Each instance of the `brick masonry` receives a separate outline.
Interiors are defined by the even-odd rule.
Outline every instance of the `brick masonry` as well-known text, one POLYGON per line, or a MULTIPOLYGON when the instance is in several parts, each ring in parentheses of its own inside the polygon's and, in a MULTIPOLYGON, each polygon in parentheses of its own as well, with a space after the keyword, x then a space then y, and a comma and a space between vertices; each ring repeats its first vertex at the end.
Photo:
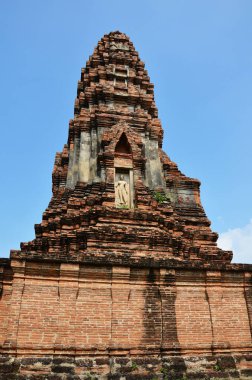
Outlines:
POLYGON ((40 224, 35 225, 35 240, 22 244, 20 251, 11 251, 10 259, 0 259, 0 379, 150 379, 252 379, 251 325, 252 321, 252 265, 231 264, 232 253, 218 248, 216 243, 218 235, 212 231, 200 201, 199 181, 185 176, 162 150, 162 130, 154 100, 153 88, 143 64, 128 37, 118 31, 103 37, 82 72, 78 86, 74 120, 70 121, 68 142, 61 153, 57 153, 53 173, 53 195, 40 224), (121 199, 117 198, 118 180, 122 185, 121 199))
POLYGON ((251 266, 229 264, 228 268, 196 268, 189 264, 184 268, 159 263, 160 267, 150 266, 149 262, 133 263, 110 265, 83 263, 71 263, 16 260, 12 265, 12 271, 6 264, 4 268, 3 287, 1 302, 1 343, 3 358, 0 367, 4 371, 11 371, 18 367, 21 378, 29 378, 30 375, 45 378, 54 371, 60 379, 63 373, 70 378, 96 378, 107 379, 164 378, 164 370, 170 378, 178 376, 190 378, 221 378, 229 372, 235 379, 241 375, 251 377, 251 314, 247 311, 252 308, 251 275, 251 266), (230 367, 222 363, 233 363, 230 367), (180 366, 175 365, 180 359, 180 366), (57 361, 61 364, 56 366, 57 361))

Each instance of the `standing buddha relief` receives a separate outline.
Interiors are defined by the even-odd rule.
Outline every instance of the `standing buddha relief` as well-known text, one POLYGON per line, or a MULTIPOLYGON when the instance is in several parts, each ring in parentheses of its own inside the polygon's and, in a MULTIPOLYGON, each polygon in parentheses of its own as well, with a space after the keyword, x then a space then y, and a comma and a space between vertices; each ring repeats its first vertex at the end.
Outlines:
POLYGON ((123 174, 120 174, 119 177, 115 183, 115 203, 116 207, 120 208, 129 208, 130 206, 130 189, 129 184, 125 179, 123 174))
POLYGON ((133 191, 133 173, 132 154, 131 147, 125 134, 123 132, 117 144, 115 149, 114 168, 115 172, 114 176, 115 204, 116 208, 133 208, 133 200, 134 196, 133 191))

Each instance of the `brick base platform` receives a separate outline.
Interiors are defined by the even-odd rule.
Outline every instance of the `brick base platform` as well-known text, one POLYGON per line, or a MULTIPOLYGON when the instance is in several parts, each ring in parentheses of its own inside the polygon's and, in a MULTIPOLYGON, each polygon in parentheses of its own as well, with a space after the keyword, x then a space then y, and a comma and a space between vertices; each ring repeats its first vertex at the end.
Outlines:
POLYGON ((189 262, 178 263, 171 260, 128 259, 116 257, 116 263, 111 256, 97 262, 97 256, 94 258, 86 256, 86 262, 65 262, 54 260, 33 261, 25 260, 2 260, 2 290, 0 322, 1 336, 1 357, 0 379, 119 379, 123 380, 134 379, 199 379, 252 378, 251 331, 252 290, 251 286, 252 270, 251 265, 219 264, 212 264, 210 270, 207 264, 189 262))
POLYGON ((215 356, 189 356, 185 357, 177 356, 167 356, 161 357, 157 356, 107 357, 49 357, 15 358, 7 356, 0 358, 0 380, 23 380, 27 379, 48 380, 146 380, 185 380, 244 379, 252 379, 252 355, 217 355, 215 356))

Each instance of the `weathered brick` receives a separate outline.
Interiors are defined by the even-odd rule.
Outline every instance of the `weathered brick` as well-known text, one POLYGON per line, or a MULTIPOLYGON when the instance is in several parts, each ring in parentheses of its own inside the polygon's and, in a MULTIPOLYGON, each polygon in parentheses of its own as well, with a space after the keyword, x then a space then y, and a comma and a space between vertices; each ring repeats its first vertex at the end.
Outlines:
POLYGON ((232 253, 217 248, 217 234, 213 232, 200 201, 200 181, 185 176, 162 150, 163 132, 154 99, 153 87, 144 66, 128 37, 121 32, 113 32, 102 38, 82 72, 78 87, 74 118, 70 121, 68 141, 61 153, 57 153, 53 173, 53 195, 40 224, 35 225, 35 237, 31 242, 21 243, 21 250, 11 252, 11 259, 0 259, 0 353, 0 379, 74 380, 93 379, 105 380, 176 379, 219 379, 251 376, 252 265, 231 264, 232 253))

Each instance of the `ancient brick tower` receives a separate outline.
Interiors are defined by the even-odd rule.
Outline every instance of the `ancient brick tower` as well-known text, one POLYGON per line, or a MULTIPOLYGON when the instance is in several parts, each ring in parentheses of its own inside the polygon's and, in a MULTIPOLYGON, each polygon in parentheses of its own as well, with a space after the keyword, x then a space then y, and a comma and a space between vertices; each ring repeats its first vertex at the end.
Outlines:
POLYGON ((177 379, 183 377, 197 379, 251 377, 251 353, 252 293, 251 289, 252 265, 230 264, 232 254, 217 247, 216 242, 218 235, 213 232, 200 202, 199 181, 185 176, 162 150, 163 133, 154 99, 153 88, 143 64, 128 37, 120 32, 114 32, 103 37, 82 72, 78 85, 74 119, 70 121, 68 142, 61 153, 57 153, 53 173, 53 195, 40 224, 35 225, 36 236, 33 241, 21 244, 21 251, 11 251, 11 259, 0 259, 1 300, 0 305, 0 379, 177 379))

